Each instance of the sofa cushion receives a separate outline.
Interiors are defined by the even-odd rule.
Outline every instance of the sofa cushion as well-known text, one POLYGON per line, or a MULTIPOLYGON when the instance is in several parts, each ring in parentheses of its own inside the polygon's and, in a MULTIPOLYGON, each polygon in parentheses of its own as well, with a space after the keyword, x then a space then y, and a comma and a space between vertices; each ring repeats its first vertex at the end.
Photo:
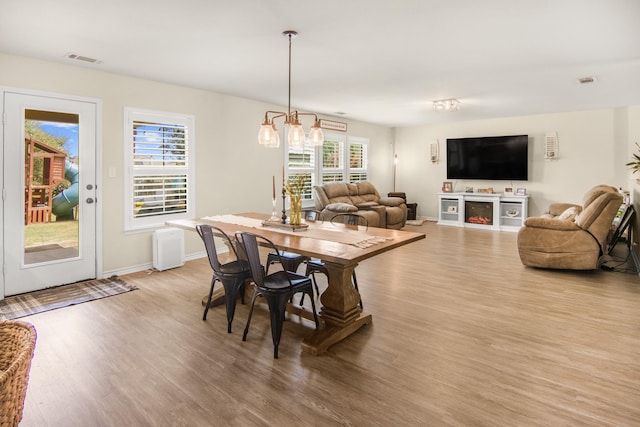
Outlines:
POLYGON ((331 200, 338 197, 349 197, 349 190, 346 183, 338 182, 334 183, 329 183, 322 186, 327 198, 331 200))
POLYGON ((327 204, 326 209, 335 212, 357 212, 358 210, 359 209, 355 206, 347 203, 332 203, 328 205, 327 204))
POLYGON ((352 199, 356 205, 368 202, 377 202, 380 197, 375 187, 372 183, 364 181, 354 184, 357 190, 357 195, 352 195, 352 199))

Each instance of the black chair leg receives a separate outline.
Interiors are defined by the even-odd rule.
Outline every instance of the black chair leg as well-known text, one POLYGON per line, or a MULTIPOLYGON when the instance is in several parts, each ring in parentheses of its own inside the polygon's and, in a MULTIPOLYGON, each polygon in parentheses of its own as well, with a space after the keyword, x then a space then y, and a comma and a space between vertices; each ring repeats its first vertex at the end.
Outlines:
POLYGON ((318 297, 320 296, 319 287, 318 287, 315 275, 315 272, 311 272, 312 279, 316 292, 316 293, 318 297))
POLYGON ((237 298, 239 290, 243 283, 236 279, 231 280, 220 280, 223 284, 225 291, 225 300, 226 310, 228 325, 228 333, 231 333, 232 324, 234 317, 236 305, 237 298))
POLYGON ((245 328, 243 334, 243 336, 242 341, 246 341, 247 336, 251 320, 255 302, 259 294, 257 290, 255 290, 252 299, 251 303, 250 310, 245 328))
POLYGON ((360 297, 360 299, 359 304, 361 309, 363 309, 363 305, 362 298, 359 292, 357 280, 355 272, 355 270, 352 275, 354 286, 360 297))
POLYGON ((274 354, 274 358, 278 358, 278 348, 281 336, 287 301, 289 300, 289 295, 283 294, 285 295, 264 295, 267 301, 269 307, 274 354))
POLYGON ((210 291, 208 295, 208 299, 205 308, 203 316, 203 321, 206 321, 206 319, 211 302, 215 283, 218 277, 214 276, 211 283, 210 291))
POLYGON ((319 323, 316 310, 315 301, 313 295, 313 290, 311 290, 311 292, 310 296, 314 318, 316 329, 319 327, 319 323))
MULTIPOLYGON (((315 275, 315 271, 309 271, 308 268, 304 275, 308 276, 311 275, 314 286, 316 291, 316 295, 319 297, 320 296, 319 287, 318 287, 315 275)), ((303 294, 300 301, 300 306, 304 305, 304 300, 306 293, 303 293, 303 294)))

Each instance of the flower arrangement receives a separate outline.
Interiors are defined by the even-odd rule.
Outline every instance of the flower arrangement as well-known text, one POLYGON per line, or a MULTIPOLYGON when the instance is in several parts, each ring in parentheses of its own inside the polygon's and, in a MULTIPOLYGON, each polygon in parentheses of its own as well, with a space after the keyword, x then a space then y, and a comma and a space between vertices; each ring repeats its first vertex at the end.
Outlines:
POLYGON ((285 186, 286 193, 290 196, 301 196, 304 189, 305 180, 305 176, 299 174, 297 175, 293 175, 289 177, 288 181, 285 186))
POLYGON ((302 198, 305 182, 305 176, 299 174, 290 176, 287 183, 285 185, 285 190, 290 199, 290 225, 299 225, 301 222, 302 198))

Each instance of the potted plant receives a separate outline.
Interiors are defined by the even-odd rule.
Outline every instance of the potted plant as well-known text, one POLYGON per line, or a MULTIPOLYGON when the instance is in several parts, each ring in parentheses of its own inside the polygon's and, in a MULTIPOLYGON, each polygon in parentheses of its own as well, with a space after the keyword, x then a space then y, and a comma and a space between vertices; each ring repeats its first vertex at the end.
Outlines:
POLYGON ((631 169, 633 173, 639 172, 640 170, 640 146, 636 141, 636 147, 638 148, 638 152, 633 154, 633 161, 627 163, 626 166, 630 168, 631 169))

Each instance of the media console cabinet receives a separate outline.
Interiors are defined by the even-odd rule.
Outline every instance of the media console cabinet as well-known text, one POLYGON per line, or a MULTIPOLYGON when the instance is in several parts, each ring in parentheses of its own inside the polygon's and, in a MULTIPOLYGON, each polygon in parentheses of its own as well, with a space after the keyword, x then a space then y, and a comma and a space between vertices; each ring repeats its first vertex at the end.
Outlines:
POLYGON ((495 193, 438 193, 438 224, 503 231, 518 231, 523 225, 528 213, 528 195, 507 195, 495 193))

